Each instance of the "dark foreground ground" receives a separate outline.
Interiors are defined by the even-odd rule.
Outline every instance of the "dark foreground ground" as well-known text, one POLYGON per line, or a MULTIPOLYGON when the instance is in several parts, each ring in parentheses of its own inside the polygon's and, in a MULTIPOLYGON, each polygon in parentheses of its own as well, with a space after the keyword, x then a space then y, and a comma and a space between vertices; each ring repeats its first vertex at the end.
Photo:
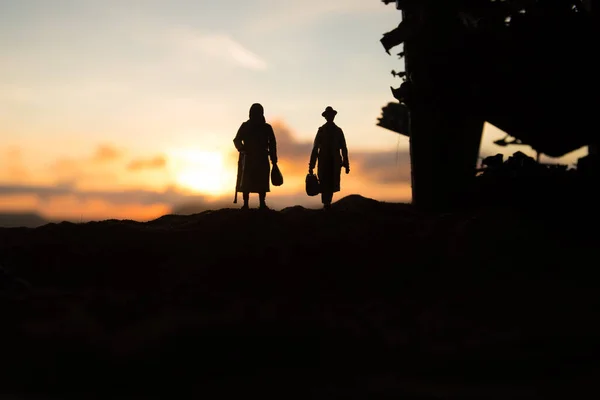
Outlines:
POLYGON ((27 292, 0 295, 0 392, 19 394, 19 398, 191 398, 368 399, 437 399, 594 398, 600 394, 599 336, 598 249, 597 226, 585 212, 565 213, 536 208, 534 217, 514 211, 491 209, 439 215, 420 215, 408 205, 381 203, 353 195, 335 203, 330 213, 294 207, 280 211, 261 212, 226 209, 189 216, 166 216, 152 222, 112 221, 82 224, 51 224, 35 229, 0 229, 0 262, 32 285, 27 292))

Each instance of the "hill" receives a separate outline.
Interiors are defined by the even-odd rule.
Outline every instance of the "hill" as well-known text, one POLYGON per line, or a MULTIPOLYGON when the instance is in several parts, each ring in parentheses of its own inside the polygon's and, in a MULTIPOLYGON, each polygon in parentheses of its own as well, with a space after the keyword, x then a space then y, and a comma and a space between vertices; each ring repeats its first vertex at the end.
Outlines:
POLYGON ((513 210, 494 208, 433 215, 420 213, 407 204, 382 203, 356 195, 335 202, 330 212, 291 206, 280 211, 221 209, 188 216, 168 215, 146 223, 113 220, 76 224, 66 222, 34 228, 0 229, 0 262, 31 285, 31 290, 0 296, 2 355, 0 385, 4 391, 23 394, 84 398, 171 398, 180 396, 288 398, 331 398, 374 399, 394 397, 415 399, 494 398, 545 398, 549 395, 597 394, 598 329, 596 319, 599 302, 595 274, 589 263, 597 259, 598 235, 590 236, 583 229, 589 220, 554 213, 551 226, 540 209, 541 219, 513 210))
MULTIPOLYGON (((177 215, 183 215, 198 214, 203 212, 217 209, 238 208, 243 204, 242 193, 239 193, 238 204, 233 204, 232 199, 221 199, 211 202, 191 202, 178 204, 174 206, 171 213, 177 215)), ((290 206, 290 204, 297 204, 300 200, 305 208, 322 208, 319 196, 312 197, 293 195, 268 196, 267 203, 270 208, 274 210, 281 210, 290 206)), ((250 207, 258 206, 258 195, 252 194, 250 201, 250 207)))
POLYGON ((46 224, 50 222, 38 214, 33 212, 28 213, 10 212, 0 212, 0 227, 4 227, 8 228, 15 227, 24 227, 33 228, 41 226, 46 224))

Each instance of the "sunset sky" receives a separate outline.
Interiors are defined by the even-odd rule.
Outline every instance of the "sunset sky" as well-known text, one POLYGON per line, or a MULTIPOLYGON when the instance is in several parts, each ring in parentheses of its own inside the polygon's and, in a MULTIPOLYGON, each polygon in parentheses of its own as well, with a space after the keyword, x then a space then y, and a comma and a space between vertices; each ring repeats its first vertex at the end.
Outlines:
MULTIPOLYGON (((273 188, 266 201, 278 207, 292 205, 319 206, 318 198, 308 198, 304 192, 304 181, 312 141, 318 127, 325 122, 320 114, 328 104, 339 111, 336 121, 345 132, 350 154, 351 174, 342 176, 342 190, 334 199, 353 193, 381 200, 410 201, 408 139, 376 126, 383 105, 394 100, 388 87, 400 84, 389 71, 402 69, 402 61, 386 54, 378 39, 400 22, 400 12, 378 0, 245 0, 219 1, 197 0, 0 0, 0 211, 36 211, 49 218, 88 219, 122 218, 148 220, 170 212, 179 205, 223 201, 232 203, 237 158, 232 140, 240 124, 247 119, 249 106, 256 101, 264 105, 267 120, 275 127, 285 185, 273 188)), ((487 125, 481 152, 492 153, 525 150, 519 147, 499 148, 490 143, 503 133, 487 125)), ((583 150, 555 162, 574 163, 583 150)))

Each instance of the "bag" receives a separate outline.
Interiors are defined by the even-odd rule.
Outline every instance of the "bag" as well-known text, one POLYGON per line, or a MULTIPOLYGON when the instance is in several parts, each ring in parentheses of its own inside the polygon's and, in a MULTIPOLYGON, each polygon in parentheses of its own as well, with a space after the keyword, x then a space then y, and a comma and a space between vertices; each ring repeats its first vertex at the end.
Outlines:
POLYGON ((271 172, 271 183, 275 186, 281 186, 283 183, 283 177, 278 166, 278 164, 273 164, 273 166, 271 172))
POLYGON ((305 182, 306 184, 306 192, 308 196, 315 196, 319 194, 320 194, 321 190, 320 189, 320 183, 317 176, 313 174, 307 174, 305 182))

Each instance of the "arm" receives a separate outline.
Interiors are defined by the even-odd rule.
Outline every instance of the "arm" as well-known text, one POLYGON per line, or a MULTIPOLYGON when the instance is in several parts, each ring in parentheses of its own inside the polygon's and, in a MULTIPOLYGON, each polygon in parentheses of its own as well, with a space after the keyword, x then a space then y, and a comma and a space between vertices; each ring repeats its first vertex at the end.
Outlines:
POLYGON ((269 154, 272 164, 276 164, 278 162, 277 151, 277 145, 276 140, 273 129, 269 124, 269 131, 268 135, 269 141, 268 145, 269 147, 269 154))
POLYGON ((244 143, 243 145, 245 133, 245 127, 243 123, 238 130, 237 134, 233 140, 234 145, 239 152, 245 151, 244 150, 244 143))
POLYGON ((321 139, 321 130, 319 129, 316 136, 313 144, 313 148, 311 152, 309 164, 309 170, 313 170, 315 167, 317 160, 321 139))
POLYGON ((340 136, 340 144, 342 156, 342 166, 346 168, 347 169, 349 169, 349 163, 348 152, 344 134, 342 130, 341 129, 339 130, 340 136))

